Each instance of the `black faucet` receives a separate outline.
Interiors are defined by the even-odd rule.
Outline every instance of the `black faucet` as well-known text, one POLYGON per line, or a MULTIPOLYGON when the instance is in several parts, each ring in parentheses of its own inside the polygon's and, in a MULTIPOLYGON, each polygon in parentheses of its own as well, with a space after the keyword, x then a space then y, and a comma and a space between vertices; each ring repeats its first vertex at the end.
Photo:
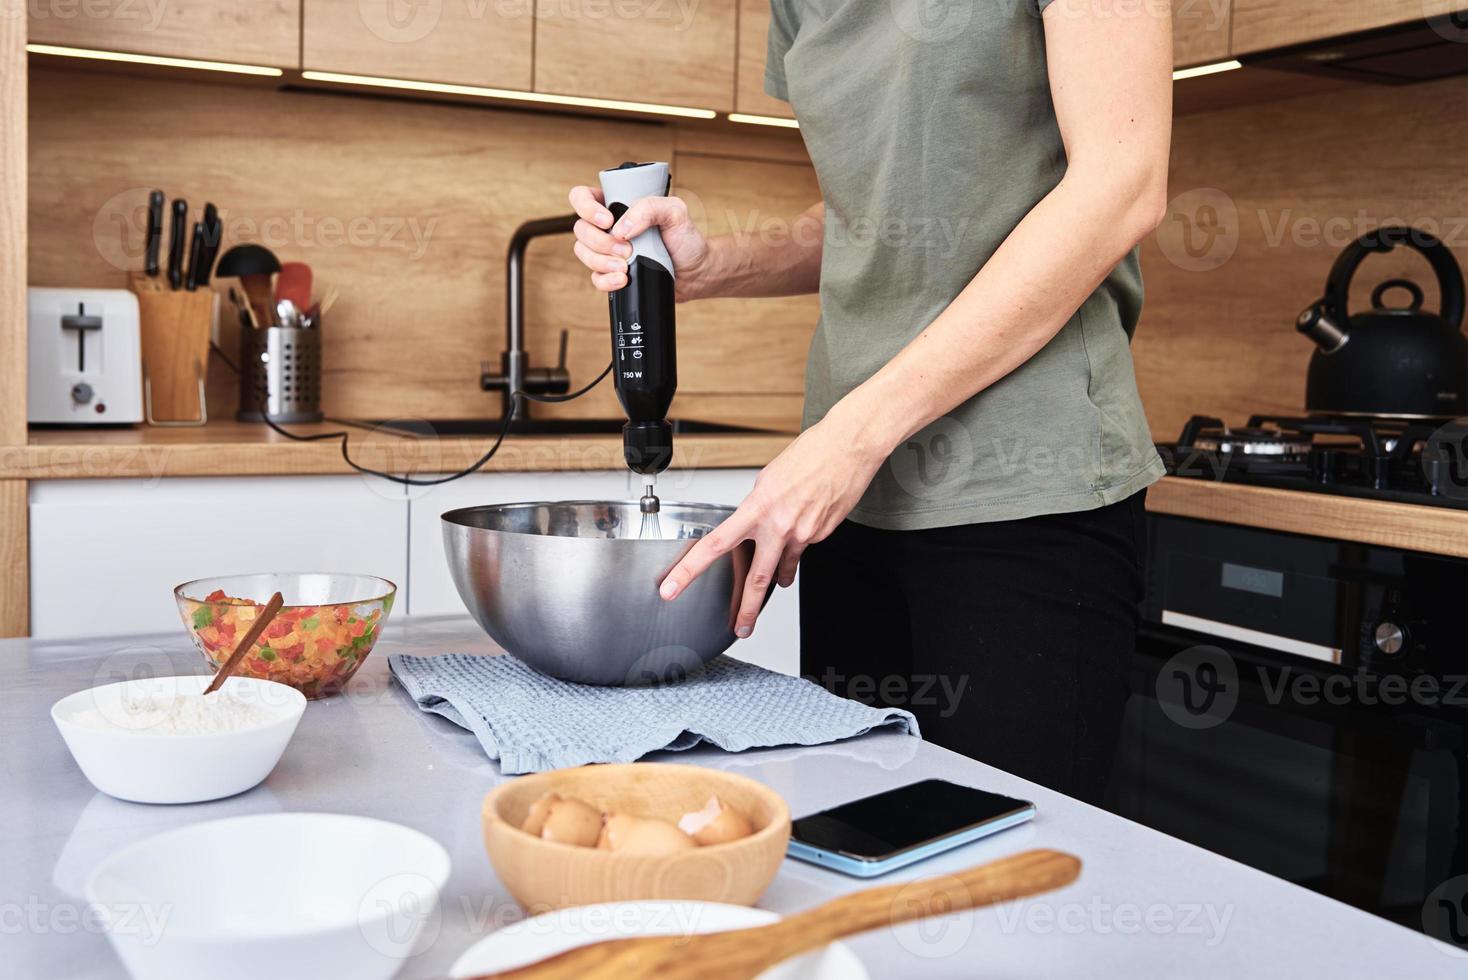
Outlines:
POLYGON ((531 239, 551 235, 571 233, 578 217, 573 215, 527 221, 517 228, 511 238, 507 254, 506 307, 507 341, 498 373, 491 372, 487 363, 481 366, 480 386, 485 391, 500 391, 502 396, 502 419, 514 413, 519 420, 526 418, 525 407, 518 404, 518 392, 537 394, 564 394, 570 390, 570 380, 566 365, 568 331, 561 331, 559 361, 555 367, 532 367, 524 347, 524 266, 525 250, 531 239))

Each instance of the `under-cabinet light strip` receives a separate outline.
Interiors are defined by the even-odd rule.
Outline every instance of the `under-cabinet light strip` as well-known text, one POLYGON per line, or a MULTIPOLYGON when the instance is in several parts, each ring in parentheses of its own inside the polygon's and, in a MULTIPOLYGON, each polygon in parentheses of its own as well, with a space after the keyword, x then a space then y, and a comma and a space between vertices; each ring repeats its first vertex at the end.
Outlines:
POLYGON ((794 128, 799 128, 798 122, 794 119, 779 117, 741 113, 730 113, 727 118, 732 122, 748 124, 794 128))
POLYGON ((1204 76, 1238 69, 1243 67, 1241 62, 1237 60, 1228 60, 1219 62, 1192 67, 1175 70, 1172 75, 1173 81, 1204 76))
POLYGON ((279 77, 283 75, 283 69, 272 67, 192 59, 167 57, 40 44, 27 44, 26 49, 29 53, 65 57, 213 71, 258 76, 279 77))
POLYGON ((655 114, 702 119, 715 119, 716 113, 711 110, 688 107, 499 89, 476 86, 429 82, 308 70, 302 72, 302 78, 306 80, 360 86, 518 101, 655 114))

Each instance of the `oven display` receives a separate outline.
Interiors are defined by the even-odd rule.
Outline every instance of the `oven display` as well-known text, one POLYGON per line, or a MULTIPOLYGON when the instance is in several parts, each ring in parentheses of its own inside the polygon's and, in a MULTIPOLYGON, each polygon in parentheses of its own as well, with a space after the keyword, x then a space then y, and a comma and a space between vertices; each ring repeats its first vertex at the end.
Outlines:
POLYGON ((1283 598, 1284 573, 1226 562, 1222 563, 1221 586, 1274 598, 1283 598))

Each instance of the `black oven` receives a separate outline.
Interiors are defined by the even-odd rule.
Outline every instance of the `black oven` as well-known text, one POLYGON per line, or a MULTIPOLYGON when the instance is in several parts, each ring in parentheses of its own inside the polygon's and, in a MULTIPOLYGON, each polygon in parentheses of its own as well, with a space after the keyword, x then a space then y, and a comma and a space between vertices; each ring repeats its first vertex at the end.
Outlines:
POLYGON ((1436 887, 1465 872, 1468 723, 1468 560, 1152 514, 1147 571, 1149 588, 1124 731, 1108 795, 1108 807, 1122 815, 1379 915, 1421 930, 1425 902, 1436 887))

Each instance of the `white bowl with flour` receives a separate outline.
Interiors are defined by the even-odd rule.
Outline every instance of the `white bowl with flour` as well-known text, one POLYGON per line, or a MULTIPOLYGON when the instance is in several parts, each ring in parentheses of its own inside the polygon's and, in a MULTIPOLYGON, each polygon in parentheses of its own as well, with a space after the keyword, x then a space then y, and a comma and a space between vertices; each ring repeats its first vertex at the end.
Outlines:
POLYGON ((279 761, 305 710, 306 697, 287 685, 252 678, 232 677, 216 692, 206 696, 202 693, 213 677, 206 674, 133 680, 96 687, 67 696, 54 704, 50 715, 82 772, 96 789, 123 800, 146 803, 194 803, 236 795, 262 782, 279 761))

